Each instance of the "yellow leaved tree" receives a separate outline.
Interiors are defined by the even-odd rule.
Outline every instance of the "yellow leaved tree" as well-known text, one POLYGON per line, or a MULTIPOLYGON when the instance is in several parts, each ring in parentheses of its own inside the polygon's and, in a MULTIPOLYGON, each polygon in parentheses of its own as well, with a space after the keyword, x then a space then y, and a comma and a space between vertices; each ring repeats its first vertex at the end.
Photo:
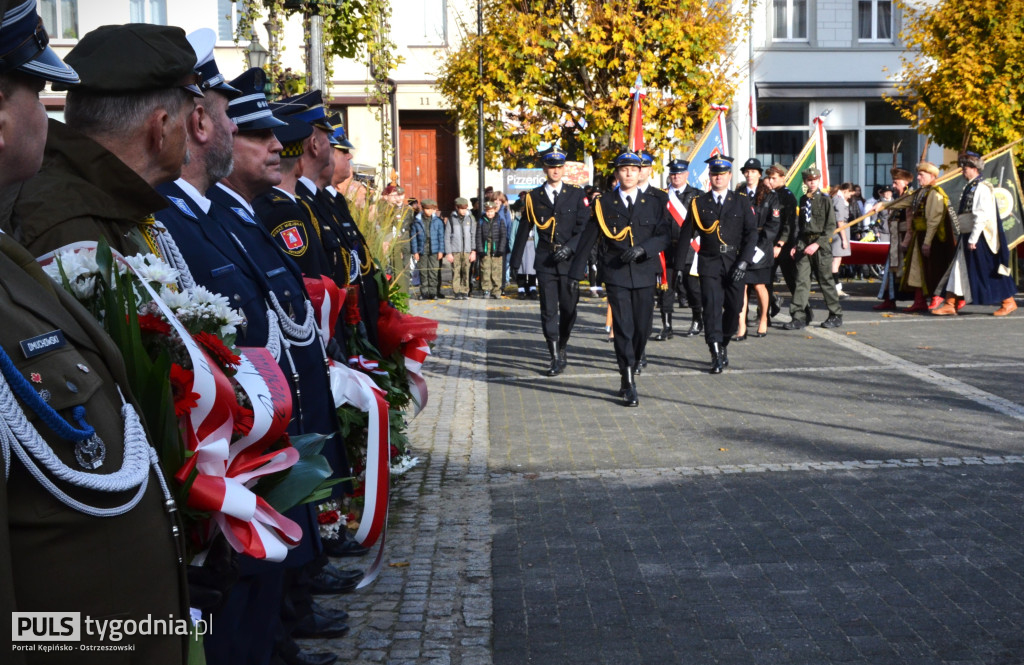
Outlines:
POLYGON ((627 132, 630 88, 639 73, 647 92, 643 107, 645 138, 649 151, 660 157, 670 152, 681 156, 713 114, 710 104, 729 102, 735 86, 731 50, 734 39, 746 28, 743 16, 730 12, 730 2, 701 0, 484 0, 484 37, 471 32, 456 50, 450 51, 442 64, 438 84, 459 123, 460 132, 477 155, 477 100, 483 98, 486 163, 490 168, 510 167, 536 154, 538 143, 559 141, 579 159, 585 151, 600 163, 605 163, 624 147, 627 132), (482 51, 483 75, 478 73, 478 56, 482 51))
POLYGON ((959 150, 968 135, 970 147, 983 154, 1024 136, 1021 118, 1024 113, 1024 0, 944 0, 929 6, 901 0, 897 3, 903 11, 904 23, 901 37, 912 55, 903 57, 903 73, 897 87, 898 94, 889 100, 919 131, 931 135, 937 143, 959 150))

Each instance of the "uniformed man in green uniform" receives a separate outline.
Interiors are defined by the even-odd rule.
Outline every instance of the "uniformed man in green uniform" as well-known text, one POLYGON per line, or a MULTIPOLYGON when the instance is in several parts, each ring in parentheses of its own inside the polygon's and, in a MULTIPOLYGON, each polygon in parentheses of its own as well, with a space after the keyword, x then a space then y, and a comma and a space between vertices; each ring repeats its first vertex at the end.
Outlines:
MULTIPOLYGON (((0 616, 11 617, 13 612, 81 612, 81 618, 133 620, 154 619, 188 621, 188 597, 173 528, 175 521, 158 480, 159 469, 150 466, 150 444, 144 431, 125 428, 138 408, 123 409, 122 393, 131 405, 121 353, 92 317, 43 273, 30 254, 5 234, 0 234, 0 369, 0 415, 14 431, 0 438, 3 469, 0 485, 0 616), (141 463, 132 463, 132 452, 141 453, 141 463), (71 412, 81 407, 80 420, 71 412)), ((14 185, 35 173, 42 162, 47 120, 38 96, 45 80, 73 86, 79 77, 46 46, 47 36, 36 14, 36 0, 25 0, 14 6, 0 0, 0 110, 5 140, 0 146, 0 186, 14 185)), ((77 650, 62 661, 86 665, 113 663, 180 665, 185 661, 188 638, 180 635, 129 636, 115 644, 133 647, 113 657, 110 652, 77 650)), ((13 664, 54 662, 55 654, 12 650, 2 660, 13 664)), ((80 623, 83 645, 98 643, 80 623)))
POLYGON ((158 251, 152 214, 166 207, 167 202, 153 187, 178 178, 186 157, 186 122, 201 92, 195 82, 196 56, 182 28, 144 24, 103 26, 85 35, 67 56, 67 62, 78 71, 82 83, 73 87, 57 83, 56 88, 69 87, 65 111, 66 124, 50 120, 43 167, 39 174, 24 185, 13 207, 12 228, 16 239, 37 256, 77 241, 106 239, 112 248, 126 255, 158 251))
POLYGON ((809 308, 808 304, 812 272, 816 273, 818 282, 829 313, 828 318, 820 324, 824 329, 842 326, 842 311, 831 270, 831 255, 830 239, 836 228, 835 214, 831 199, 819 189, 821 174, 819 169, 812 167, 801 173, 807 192, 801 197, 797 212, 795 245, 790 251, 796 267, 796 281, 790 307, 792 320, 781 327, 787 330, 796 330, 804 328, 808 321, 809 308))

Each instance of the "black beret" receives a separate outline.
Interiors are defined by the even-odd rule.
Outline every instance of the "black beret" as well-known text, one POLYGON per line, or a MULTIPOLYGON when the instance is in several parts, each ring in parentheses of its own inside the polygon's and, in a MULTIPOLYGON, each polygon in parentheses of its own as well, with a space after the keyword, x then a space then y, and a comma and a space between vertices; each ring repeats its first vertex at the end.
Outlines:
POLYGON ((179 27, 136 23, 132 24, 102 26, 86 34, 66 56, 64 60, 78 72, 81 82, 76 90, 103 93, 146 92, 185 86, 193 95, 201 97, 195 72, 196 55, 183 30, 179 27))

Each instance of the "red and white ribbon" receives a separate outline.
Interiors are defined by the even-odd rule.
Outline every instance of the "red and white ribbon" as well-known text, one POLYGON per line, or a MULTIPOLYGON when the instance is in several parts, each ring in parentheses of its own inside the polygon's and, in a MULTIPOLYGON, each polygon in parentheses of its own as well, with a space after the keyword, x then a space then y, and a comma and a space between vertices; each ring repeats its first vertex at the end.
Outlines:
POLYGON ((422 365, 430 354, 429 344, 423 338, 416 338, 402 345, 402 350, 410 385, 412 399, 414 407, 413 417, 417 416, 427 404, 428 398, 428 392, 426 380, 422 376, 422 365))

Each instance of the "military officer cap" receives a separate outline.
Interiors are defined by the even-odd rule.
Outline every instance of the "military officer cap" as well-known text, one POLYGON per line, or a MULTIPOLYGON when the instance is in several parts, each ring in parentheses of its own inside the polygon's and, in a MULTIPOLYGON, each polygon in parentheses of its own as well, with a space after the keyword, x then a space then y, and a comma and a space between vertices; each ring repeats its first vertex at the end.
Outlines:
POLYGON ((188 34, 187 38, 193 49, 197 60, 195 71, 199 78, 199 86, 202 91, 214 90, 231 99, 241 96, 241 91, 229 85, 220 71, 214 58, 214 47, 218 36, 212 29, 202 28, 188 34))
POLYGON ((767 170, 768 174, 776 173, 784 178, 788 173, 788 169, 780 163, 773 163, 767 170))
POLYGON ((264 130, 284 126, 286 123, 274 117, 264 92, 266 77, 264 70, 260 68, 251 68, 230 82, 231 86, 238 89, 243 95, 229 101, 228 105, 227 114, 237 125, 240 132, 264 130))
POLYGON ((763 169, 761 163, 757 158, 751 158, 746 161, 741 169, 741 173, 750 170, 755 170, 759 172, 759 173, 763 173, 763 169))
POLYGON ((458 207, 466 207, 468 208, 470 204, 469 200, 464 197, 459 197, 455 199, 455 205, 458 209, 458 207))
POLYGON ((642 158, 636 152, 626 151, 616 157, 613 163, 613 167, 617 169, 617 168, 625 166, 634 166, 639 167, 643 165, 642 158))
POLYGON ((563 166, 566 161, 566 154, 555 148, 554 148, 541 155, 542 164, 547 167, 554 167, 563 166))
POLYGON ((334 128, 329 121, 324 106, 322 92, 318 89, 298 95, 281 99, 275 103, 275 114, 280 118, 290 116, 333 134, 334 128))
POLYGON ((669 170, 669 174, 679 174, 687 172, 689 169, 689 160, 675 159, 669 162, 668 166, 669 170))
POLYGON ((975 168, 981 171, 984 167, 984 160, 981 155, 976 152, 968 151, 967 152, 961 153, 958 158, 958 165, 962 167, 967 166, 975 168))
POLYGON ((918 164, 917 169, 920 172, 925 172, 937 177, 940 172, 937 166, 930 162, 926 161, 923 161, 918 164))
POLYGON ((814 167, 810 167, 802 172, 802 180, 807 181, 821 178, 821 172, 818 168, 814 167))
MULTIPOLYGON (((283 117, 277 116, 279 120, 284 121, 284 125, 273 128, 274 135, 282 145, 280 156, 284 158, 293 158, 300 157, 304 152, 303 142, 313 133, 313 127, 306 122, 293 116, 287 116, 283 117)), ((278 109, 274 109, 275 116, 278 109)))
MULTIPOLYGON (((202 97, 203 93, 198 86, 199 77, 196 73, 196 54, 182 29, 178 27, 140 23, 102 26, 86 34, 68 54, 65 60, 79 73, 80 83, 75 90, 104 94, 140 93, 182 87, 196 97, 202 97)), ((54 89, 64 89, 64 85, 55 85, 54 89)))
POLYGON ((349 142, 339 113, 334 113, 328 119, 329 123, 334 127, 330 140, 331 145, 338 149, 347 151, 354 149, 354 145, 349 142))
POLYGON ((733 158, 723 155, 717 155, 705 160, 705 163, 709 165, 709 174, 718 174, 730 172, 732 171, 732 164, 733 158))
POLYGON ((422 208, 427 209, 425 208, 430 208, 437 209, 438 207, 437 201, 433 199, 423 199, 421 202, 422 208))
POLYGON ((15 71, 64 85, 77 85, 80 81, 77 72, 71 67, 65 64, 48 45, 49 37, 36 10, 36 0, 26 0, 19 2, 3 4, 4 9, 0 23, 0 73, 9 73, 15 71), (9 4, 15 5, 7 10, 9 4))
POLYGON ((642 166, 648 167, 653 165, 654 161, 654 157, 650 153, 642 150, 639 154, 642 162, 642 166))

